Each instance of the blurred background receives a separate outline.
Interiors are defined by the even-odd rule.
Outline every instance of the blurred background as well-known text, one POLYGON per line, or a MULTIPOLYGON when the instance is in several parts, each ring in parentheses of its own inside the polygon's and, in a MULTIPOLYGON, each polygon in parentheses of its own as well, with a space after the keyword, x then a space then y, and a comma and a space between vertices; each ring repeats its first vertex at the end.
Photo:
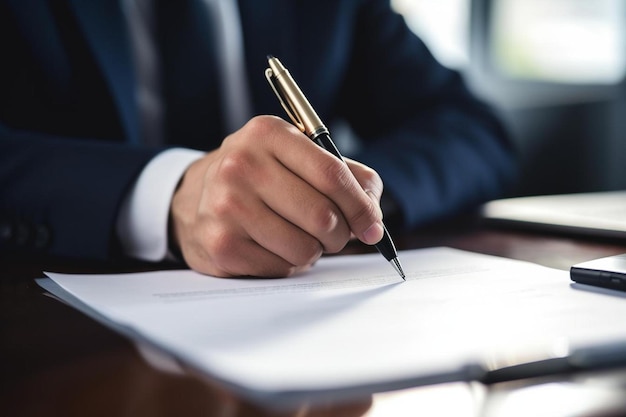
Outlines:
POLYGON ((409 26, 425 40, 436 57, 447 66, 460 70, 475 91, 498 108, 513 135, 521 156, 522 179, 513 195, 532 195, 626 189, 626 0, 392 0, 393 7, 404 15, 409 26))

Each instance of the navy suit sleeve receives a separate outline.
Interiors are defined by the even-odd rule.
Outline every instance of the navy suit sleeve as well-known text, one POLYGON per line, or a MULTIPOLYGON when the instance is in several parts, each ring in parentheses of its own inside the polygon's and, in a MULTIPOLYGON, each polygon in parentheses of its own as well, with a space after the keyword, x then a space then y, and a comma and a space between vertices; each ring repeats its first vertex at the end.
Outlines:
MULTIPOLYGON (((158 151, 129 146, 120 121, 120 114, 99 65, 86 41, 70 2, 24 2, 12 0, 0 3, 0 26, 5 36, 0 37, 0 49, 4 55, 0 70, 0 257, 15 253, 67 256, 90 259, 108 259, 116 253, 115 222, 119 206, 126 192, 145 165, 158 151)), ((110 46, 110 37, 103 36, 103 47, 110 46)), ((111 15, 99 17, 111 25, 111 15)), ((115 2, 99 2, 107 5, 115 2)))
POLYGON ((405 227, 413 228, 436 219, 461 212, 489 199, 500 197, 512 183, 516 175, 515 153, 505 131, 491 109, 474 97, 467 89, 459 73, 443 67, 432 56, 424 44, 407 27, 402 18, 390 10, 387 0, 369 0, 363 2, 356 25, 353 57, 343 94, 343 111, 358 136, 366 145, 354 157, 377 170, 384 181, 386 191, 401 207, 405 227))
POLYGON ((125 193, 145 164, 153 157, 156 152, 103 141, 77 140, 50 137, 38 134, 18 132, 0 126, 0 228, 2 235, 0 242, 0 252, 23 252, 91 259, 108 259, 116 252, 115 225, 118 208, 125 193))

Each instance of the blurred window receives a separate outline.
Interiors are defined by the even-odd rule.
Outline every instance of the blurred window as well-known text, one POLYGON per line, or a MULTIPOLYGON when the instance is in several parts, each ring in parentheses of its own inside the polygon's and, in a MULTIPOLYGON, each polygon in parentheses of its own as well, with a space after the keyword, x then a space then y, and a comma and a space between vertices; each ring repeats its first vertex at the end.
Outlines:
POLYGON ((622 80, 626 67, 626 0, 493 0, 491 15, 491 56, 496 69, 504 75, 509 77, 534 81, 580 84, 613 84, 622 80))
POLYGON ((470 0, 391 0, 392 6, 398 13, 403 15, 409 27, 423 39, 437 59, 445 65, 455 68, 463 68, 469 65, 469 42, 470 0))

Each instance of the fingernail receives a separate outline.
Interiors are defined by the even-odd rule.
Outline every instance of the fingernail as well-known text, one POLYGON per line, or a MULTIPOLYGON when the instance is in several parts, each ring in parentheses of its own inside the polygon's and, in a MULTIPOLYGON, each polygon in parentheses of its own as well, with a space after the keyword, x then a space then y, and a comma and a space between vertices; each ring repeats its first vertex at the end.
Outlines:
POLYGON ((377 222, 370 226, 363 234, 363 239, 364 243, 369 244, 375 244, 379 242, 382 238, 383 234, 383 228, 381 223, 377 222))

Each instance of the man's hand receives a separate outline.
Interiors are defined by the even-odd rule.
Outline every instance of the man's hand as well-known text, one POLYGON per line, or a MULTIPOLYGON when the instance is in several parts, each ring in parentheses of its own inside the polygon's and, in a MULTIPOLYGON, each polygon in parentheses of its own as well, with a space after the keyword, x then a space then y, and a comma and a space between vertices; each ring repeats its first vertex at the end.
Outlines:
POLYGON ((382 215, 378 204, 384 187, 376 171, 354 161, 347 160, 348 166, 328 152, 320 148, 292 125, 277 117, 259 116, 225 139, 221 146, 190 166, 183 178, 173 198, 171 208, 171 235, 191 269, 214 276, 289 276, 312 265, 325 252, 333 253, 342 250, 352 234, 367 244, 376 244, 383 236, 382 215))

